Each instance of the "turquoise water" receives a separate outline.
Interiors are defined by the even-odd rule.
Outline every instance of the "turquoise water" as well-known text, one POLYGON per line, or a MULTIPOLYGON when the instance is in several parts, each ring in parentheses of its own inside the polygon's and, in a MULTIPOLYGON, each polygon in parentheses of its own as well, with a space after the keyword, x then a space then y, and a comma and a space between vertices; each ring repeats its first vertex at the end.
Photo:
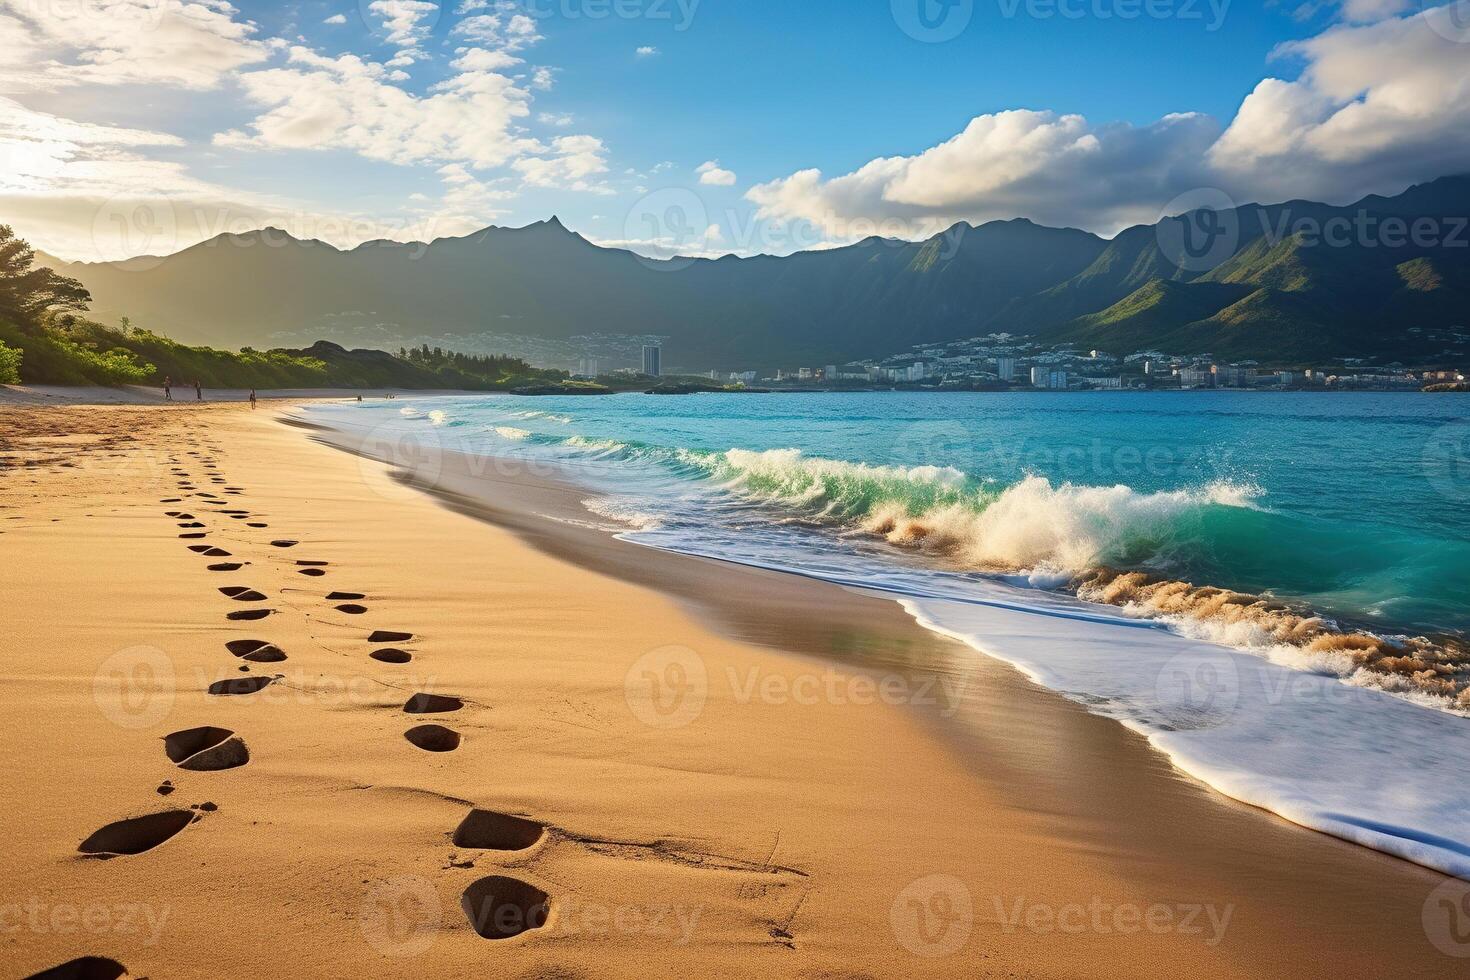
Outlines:
MULTIPOLYGON (((880 509, 899 507, 912 518, 941 511, 950 532, 943 547, 894 550, 944 553, 948 563, 990 572, 1077 572, 1088 563, 1137 568, 1199 584, 1272 595, 1357 624, 1393 631, 1463 633, 1470 621, 1470 399, 1411 393, 880 393, 496 398, 443 404, 441 422, 487 452, 552 452, 602 464, 595 477, 615 486, 621 479, 668 534, 694 530, 722 509, 713 499, 704 515, 686 499, 670 508, 683 483, 728 487, 743 505, 759 500, 765 513, 736 508, 743 528, 797 516, 839 532, 858 529, 880 509), (1086 499, 1086 488, 1110 490, 1108 499, 1086 499), (606 443, 601 447, 567 446, 568 440, 606 443), (967 519, 998 506, 980 523, 967 519)), ((369 409, 396 414, 401 403, 369 409)))
POLYGON ((1142 733, 1181 769, 1233 797, 1313 828, 1470 879, 1470 704, 1433 669, 1368 670, 1353 644, 1396 637, 1394 653, 1427 649, 1439 668, 1463 660, 1454 643, 1470 626, 1470 399, 1432 394, 1202 393, 860 393, 803 395, 426 398, 314 407, 308 413, 356 437, 363 453, 411 468, 430 485, 444 450, 471 454, 493 501, 501 466, 569 479, 586 489, 587 518, 643 545, 817 577, 895 600, 923 626, 1018 667, 1032 680, 1142 733), (1077 582, 1102 568, 1141 570, 1164 582, 1161 593, 1098 594, 1077 582), (1239 605, 1177 583, 1248 592, 1239 605), (1254 597, 1285 601, 1285 629, 1273 606, 1254 597))

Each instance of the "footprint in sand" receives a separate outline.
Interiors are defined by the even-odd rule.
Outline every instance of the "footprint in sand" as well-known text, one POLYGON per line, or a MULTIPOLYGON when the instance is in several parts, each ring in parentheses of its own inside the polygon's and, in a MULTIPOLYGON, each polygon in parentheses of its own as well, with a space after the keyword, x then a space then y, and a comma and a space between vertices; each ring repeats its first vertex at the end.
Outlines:
POLYGON ((323 569, 317 568, 306 568, 297 570, 299 574, 311 577, 320 577, 325 575, 326 573, 323 569))
POLYGON ((270 526, 267 523, 263 522, 247 522, 246 525, 247 527, 256 528, 266 528, 270 526))
POLYGON ((172 838, 197 818, 197 814, 189 810, 168 810, 144 816, 117 821, 100 828, 79 844, 78 849, 81 853, 103 858, 144 853, 172 838))
POLYGON ((389 664, 403 664, 412 661, 412 655, 406 651, 394 648, 386 648, 372 651, 369 655, 372 659, 389 664))
POLYGON ((204 532, 187 532, 177 535, 181 539, 202 539, 208 535, 204 532))
POLYGON ((279 539, 269 542, 272 546, 280 548, 289 548, 298 544, 299 542, 295 540, 283 539, 279 539))
POLYGON ((227 562, 223 563, 208 564, 207 569, 211 571, 222 572, 232 572, 238 570, 243 567, 243 563, 227 562))
POLYGON ((218 588, 219 592, 228 597, 237 601, 259 602, 267 599, 264 594, 244 586, 230 586, 218 588))
POLYGON ((190 547, 190 550, 206 557, 230 557, 232 553, 214 546, 195 545, 190 547))
POLYGON ((268 616, 273 614, 274 610, 268 609, 256 609, 252 610, 240 610, 228 613, 226 616, 227 620, 234 621, 254 621, 266 618, 268 616))
POLYGON ((495 940, 510 938, 543 927, 549 918, 550 899, 546 892, 526 881, 508 876, 492 875, 480 879, 471 884, 462 895, 461 906, 475 932, 483 938, 495 940))
POLYGON ((244 766, 249 760, 249 751, 244 741, 231 730, 210 726, 203 726, 172 733, 164 738, 165 751, 169 759, 182 769, 193 771, 216 771, 244 766))
POLYGON ((250 677, 230 678, 212 683, 207 689, 208 694, 216 696, 244 696, 254 694, 265 688, 279 678, 275 676, 256 676, 250 677))
POLYGON ((418 748, 430 752, 448 752, 458 748, 461 743, 461 735, 453 730, 437 724, 426 724, 412 728, 405 733, 404 738, 418 748))
POLYGON ((464 702, 459 698, 451 696, 422 693, 412 695, 404 705, 402 710, 407 713, 412 714, 446 713, 460 710, 464 706, 464 702))
POLYGON ((280 662, 288 659, 286 654, 276 645, 262 640, 245 639, 228 641, 225 645, 228 651, 241 659, 252 662, 280 662))
POLYGON ((193 521, 179 523, 177 526, 183 529, 197 529, 207 527, 204 523, 193 521))
POLYGON ((470 811, 453 833, 452 842, 458 847, 505 851, 518 851, 528 849, 545 838, 546 830, 544 825, 528 819, 477 808, 470 811))
POLYGON ((124 980, 128 976, 126 968, 115 960, 101 957, 86 956, 74 959, 30 976, 25 980, 124 980))
POLYGON ((413 639, 414 634, 406 632, 401 632, 381 630, 375 630, 369 635, 368 642, 373 644, 386 643, 407 642, 413 639))

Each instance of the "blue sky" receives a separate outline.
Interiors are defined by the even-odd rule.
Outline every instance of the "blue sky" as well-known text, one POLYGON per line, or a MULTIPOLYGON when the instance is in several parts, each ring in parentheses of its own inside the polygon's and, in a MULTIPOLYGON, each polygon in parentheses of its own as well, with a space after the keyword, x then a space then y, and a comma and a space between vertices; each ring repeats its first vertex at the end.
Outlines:
POLYGON ((449 0, 280 3, 164 0, 69 0, 71 7, 17 0, 0 8, 0 204, 21 233, 67 257, 108 257, 183 247, 214 232, 270 223, 347 246, 369 237, 422 238, 465 233, 486 223, 520 225, 555 214, 589 238, 654 254, 780 251, 842 243, 872 232, 917 237, 955 222, 1022 216, 1106 233, 1199 203, 1304 196, 1340 201, 1469 168, 1470 0, 1422 7, 1412 0, 1265 5, 1215 0, 449 0))

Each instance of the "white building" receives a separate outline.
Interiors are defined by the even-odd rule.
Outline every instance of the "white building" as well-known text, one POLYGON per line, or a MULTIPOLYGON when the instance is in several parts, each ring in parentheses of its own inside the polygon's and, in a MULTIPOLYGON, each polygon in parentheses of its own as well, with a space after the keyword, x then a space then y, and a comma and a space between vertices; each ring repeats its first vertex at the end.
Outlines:
POLYGON ((997 376, 1004 381, 1011 381, 1015 380, 1017 366, 1015 357, 999 357, 996 359, 997 369, 997 376))

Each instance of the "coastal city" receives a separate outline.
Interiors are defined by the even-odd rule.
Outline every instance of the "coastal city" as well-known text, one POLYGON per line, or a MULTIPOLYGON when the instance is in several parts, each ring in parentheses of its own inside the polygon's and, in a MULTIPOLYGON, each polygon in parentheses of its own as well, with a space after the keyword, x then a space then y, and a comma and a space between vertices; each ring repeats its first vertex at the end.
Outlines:
MULTIPOLYGON (((1081 350, 1066 345, 1048 346, 1006 333, 995 333, 961 340, 917 345, 886 358, 766 370, 708 371, 700 376, 720 385, 782 389, 860 389, 878 386, 932 390, 1289 389, 1417 390, 1434 386, 1458 386, 1466 384, 1466 368, 1406 365, 1399 362, 1375 363, 1359 358, 1345 358, 1332 366, 1279 368, 1252 360, 1226 361, 1207 354, 1181 355, 1152 350, 1116 354, 1097 349, 1081 350)), ((664 377, 662 345, 644 342, 636 366, 612 366, 607 359, 580 357, 572 376, 589 380, 612 375, 664 377)), ((1464 363, 1465 354, 1447 349, 1445 362, 1464 363)), ((1470 335, 1457 332, 1446 340, 1463 348, 1470 335)))

